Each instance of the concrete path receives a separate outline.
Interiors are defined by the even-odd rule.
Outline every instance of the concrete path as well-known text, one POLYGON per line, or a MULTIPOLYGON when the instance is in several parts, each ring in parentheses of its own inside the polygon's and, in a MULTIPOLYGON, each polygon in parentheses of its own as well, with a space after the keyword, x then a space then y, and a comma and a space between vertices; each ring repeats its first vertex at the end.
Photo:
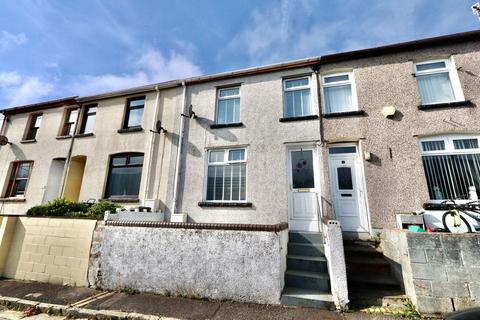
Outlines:
MULTIPOLYGON (((237 320, 256 320, 260 319, 271 320, 371 320, 392 320, 396 317, 377 315, 370 315, 358 312, 348 313, 341 313, 324 310, 305 308, 297 308, 274 305, 264 305, 245 303, 210 301, 173 297, 151 294, 138 294, 128 295, 124 293, 113 293, 98 298, 92 301, 86 299, 97 296, 100 292, 86 288, 75 288, 41 283, 7 280, 0 280, 0 302, 5 296, 49 304, 54 304, 63 309, 55 314, 69 314, 70 318, 88 317, 93 319, 96 315, 104 319, 106 315, 124 319, 149 319, 143 315, 155 315, 157 319, 168 319, 217 320, 222 319, 237 320), (81 312, 77 313, 78 308, 72 308, 72 305, 81 308, 81 312), (85 302, 79 304, 79 300, 85 302)), ((0 320, 19 320, 25 317, 23 312, 8 310, 0 305, 0 320)), ((43 313, 25 318, 35 320, 60 320, 66 317, 50 316, 43 313)), ((19 300, 19 303, 25 300, 19 300)))

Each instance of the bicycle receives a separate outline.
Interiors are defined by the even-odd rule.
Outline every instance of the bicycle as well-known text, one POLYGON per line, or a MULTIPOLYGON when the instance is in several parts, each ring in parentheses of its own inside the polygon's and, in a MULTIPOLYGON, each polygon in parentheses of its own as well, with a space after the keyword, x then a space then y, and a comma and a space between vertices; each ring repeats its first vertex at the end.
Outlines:
POLYGON ((451 233, 468 233, 480 231, 471 223, 472 219, 477 222, 476 224, 480 223, 480 200, 477 200, 462 204, 458 204, 453 200, 446 200, 441 203, 441 205, 446 205, 448 209, 442 216, 442 221, 445 228, 447 230, 451 233))

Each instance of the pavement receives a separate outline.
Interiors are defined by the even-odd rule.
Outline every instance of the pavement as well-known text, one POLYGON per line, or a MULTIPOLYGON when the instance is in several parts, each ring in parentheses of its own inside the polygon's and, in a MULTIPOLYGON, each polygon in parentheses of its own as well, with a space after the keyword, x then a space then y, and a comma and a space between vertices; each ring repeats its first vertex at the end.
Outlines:
POLYGON ((140 320, 169 319, 186 319, 199 320, 208 319, 255 320, 259 319, 272 320, 354 320, 391 320, 400 318, 384 315, 372 315, 361 312, 342 313, 318 309, 272 305, 264 305, 249 303, 242 303, 227 301, 212 301, 163 296, 154 294, 129 294, 121 292, 102 292, 87 288, 63 286, 43 283, 9 280, 0 280, 0 320, 17 320, 26 318, 33 320, 53 320, 71 318, 124 319, 140 320), (40 310, 44 312, 39 314, 23 312, 25 310, 40 310))

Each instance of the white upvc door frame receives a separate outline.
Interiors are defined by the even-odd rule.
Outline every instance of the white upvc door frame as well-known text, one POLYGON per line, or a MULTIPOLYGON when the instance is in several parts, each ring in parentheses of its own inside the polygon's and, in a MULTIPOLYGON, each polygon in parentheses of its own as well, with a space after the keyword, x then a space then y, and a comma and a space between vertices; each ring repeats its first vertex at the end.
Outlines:
POLYGON ((320 200, 321 193, 321 189, 320 168, 321 168, 320 157, 321 150, 319 145, 315 142, 309 143, 289 144, 286 149, 288 178, 287 184, 288 188, 288 215, 289 229, 299 231, 321 232, 320 227, 321 219, 323 215, 322 208, 320 200), (293 215, 294 206, 293 197, 293 185, 292 166, 291 151, 299 151, 303 150, 312 150, 314 177, 314 182, 315 186, 312 191, 316 194, 317 219, 313 220, 316 222, 316 227, 312 230, 300 230, 292 229, 290 223, 291 218, 293 215))

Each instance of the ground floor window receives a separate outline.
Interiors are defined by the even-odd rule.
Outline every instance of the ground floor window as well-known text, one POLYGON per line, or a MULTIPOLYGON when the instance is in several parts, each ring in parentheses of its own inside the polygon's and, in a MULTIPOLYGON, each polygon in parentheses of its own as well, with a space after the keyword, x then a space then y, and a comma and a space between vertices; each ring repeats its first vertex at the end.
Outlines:
POLYGON ((140 184, 143 164, 143 153, 130 153, 111 156, 108 180, 107 185, 106 198, 137 198, 139 195, 140 184))
POLYGON ((453 135, 451 136, 445 136, 428 138, 420 141, 421 147, 422 157, 430 198, 435 200, 448 199, 469 199, 469 187, 475 187, 478 195, 480 195, 480 150, 477 136, 461 136, 453 135))
POLYGON ((26 191, 31 172, 33 165, 33 161, 19 161, 17 162, 13 162, 8 186, 6 196, 8 197, 12 197, 25 196, 26 191))
POLYGON ((229 202, 246 201, 246 149, 217 149, 208 151, 207 179, 206 188, 206 200, 210 201, 229 202))

